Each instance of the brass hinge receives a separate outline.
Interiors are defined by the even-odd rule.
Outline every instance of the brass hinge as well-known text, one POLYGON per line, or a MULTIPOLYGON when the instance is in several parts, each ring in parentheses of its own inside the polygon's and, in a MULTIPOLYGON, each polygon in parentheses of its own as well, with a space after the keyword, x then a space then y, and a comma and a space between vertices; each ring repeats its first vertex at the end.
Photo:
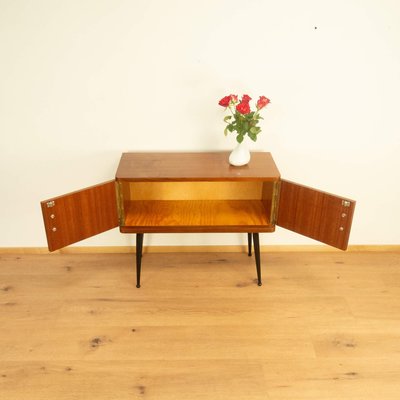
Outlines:
POLYGON ((48 201, 46 204, 48 209, 49 208, 56 206, 55 205, 55 201, 48 201))
POLYGON ((350 207, 351 203, 350 201, 346 200, 342 200, 342 206, 346 207, 350 207))

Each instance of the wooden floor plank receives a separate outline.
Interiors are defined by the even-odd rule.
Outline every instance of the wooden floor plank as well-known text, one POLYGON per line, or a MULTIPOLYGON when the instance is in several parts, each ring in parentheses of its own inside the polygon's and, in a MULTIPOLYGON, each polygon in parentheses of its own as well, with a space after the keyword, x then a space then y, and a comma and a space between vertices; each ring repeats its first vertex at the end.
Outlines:
POLYGON ((400 312, 398 299, 400 292, 400 252, 306 253, 262 253, 263 287, 257 287, 254 259, 238 253, 191 253, 144 254, 142 288, 135 288, 134 254, 104 254, 0 255, 0 399, 144 399, 277 399, 319 399, 397 399, 400 392, 400 312))
POLYGON ((109 400, 120 399, 164 399, 168 400, 183 399, 228 399, 246 400, 251 399, 260 400, 269 399, 265 382, 261 363, 247 360, 213 361, 151 361, 141 360, 125 362, 115 361, 103 362, 91 361, 49 362, 0 362, 0 370, 5 372, 3 391, 4 398, 11 399, 105 399, 109 400))
POLYGON ((291 364, 277 360, 264 362, 263 367, 269 395, 271 399, 288 400, 296 399, 303 400, 315 399, 326 400, 336 399, 353 400, 360 400, 371 399, 376 400, 397 399, 400 392, 399 372, 400 366, 400 360, 393 358, 389 363, 386 357, 376 358, 371 363, 362 358, 338 358, 321 359, 321 358, 298 360, 291 364))

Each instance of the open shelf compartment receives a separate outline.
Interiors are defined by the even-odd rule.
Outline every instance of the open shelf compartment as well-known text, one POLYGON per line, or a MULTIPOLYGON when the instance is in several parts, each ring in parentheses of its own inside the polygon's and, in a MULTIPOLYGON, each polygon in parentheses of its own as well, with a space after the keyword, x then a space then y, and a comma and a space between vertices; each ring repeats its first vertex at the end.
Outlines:
POLYGON ((198 181, 182 182, 168 181, 136 182, 122 181, 117 183, 119 205, 120 231, 124 233, 179 232, 273 232, 275 228, 275 215, 278 181, 198 181))

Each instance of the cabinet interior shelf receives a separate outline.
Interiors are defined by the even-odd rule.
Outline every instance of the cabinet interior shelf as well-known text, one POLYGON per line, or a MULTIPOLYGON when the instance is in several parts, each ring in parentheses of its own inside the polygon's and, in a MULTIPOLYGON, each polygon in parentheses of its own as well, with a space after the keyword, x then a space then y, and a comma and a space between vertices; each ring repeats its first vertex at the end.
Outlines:
POLYGON ((269 219, 265 204, 262 200, 133 200, 124 202, 124 220, 120 227, 120 231, 125 233, 140 232, 258 232, 273 232, 275 228, 269 219))

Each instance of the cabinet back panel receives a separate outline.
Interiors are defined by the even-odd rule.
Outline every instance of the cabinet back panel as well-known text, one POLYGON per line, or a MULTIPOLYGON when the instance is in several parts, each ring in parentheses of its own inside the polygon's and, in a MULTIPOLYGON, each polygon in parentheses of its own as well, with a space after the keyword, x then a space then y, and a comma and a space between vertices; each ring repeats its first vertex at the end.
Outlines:
POLYGON ((260 200, 262 197, 262 192, 263 182, 257 181, 245 181, 243 182, 129 182, 124 182, 123 185, 128 185, 129 189, 129 199, 132 200, 260 200))

